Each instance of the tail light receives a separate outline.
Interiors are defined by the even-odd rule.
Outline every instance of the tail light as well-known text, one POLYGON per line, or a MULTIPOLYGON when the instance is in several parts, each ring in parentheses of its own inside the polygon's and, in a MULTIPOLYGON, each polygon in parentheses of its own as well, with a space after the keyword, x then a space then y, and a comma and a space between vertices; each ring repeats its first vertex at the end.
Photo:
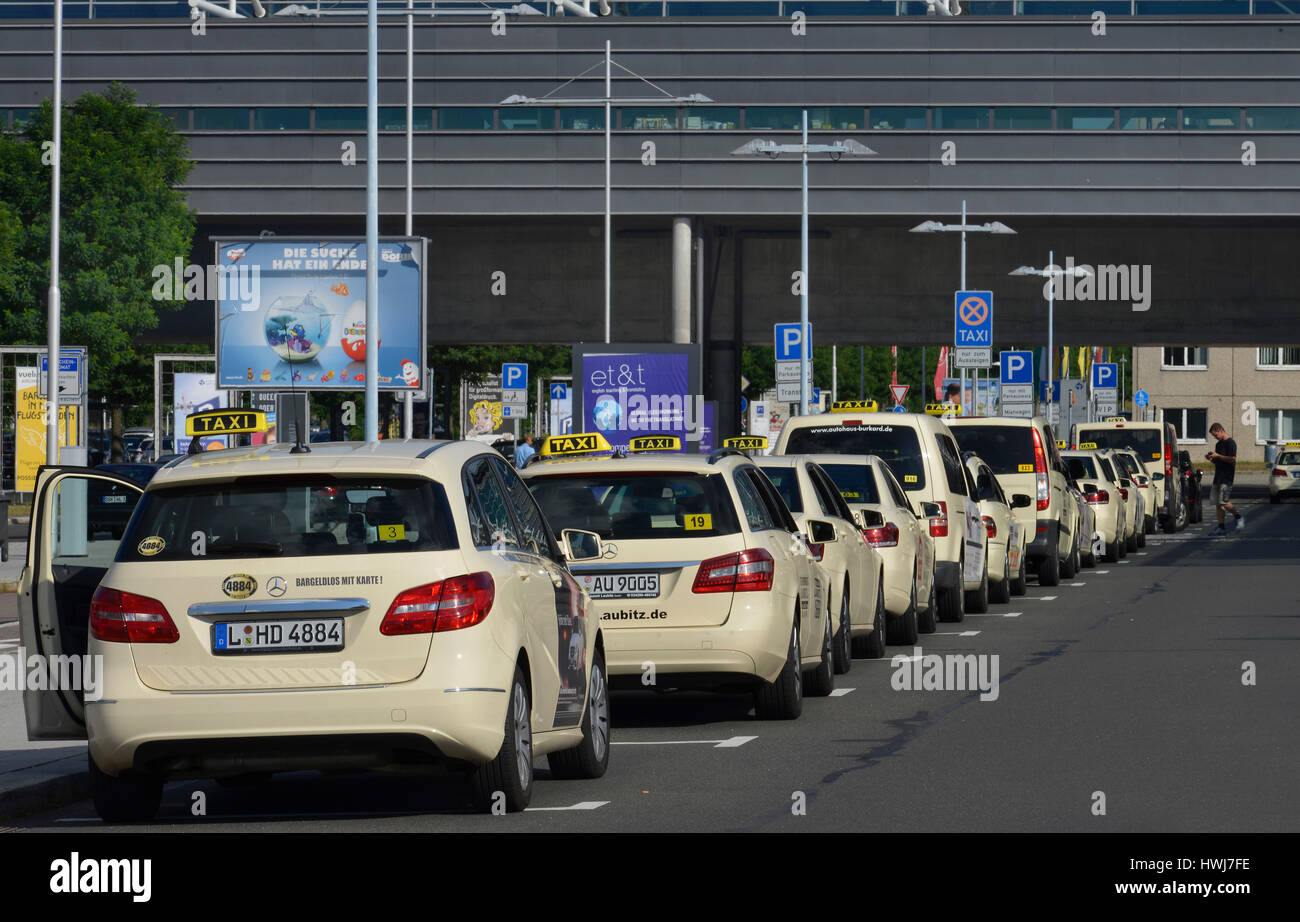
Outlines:
POLYGON ((1036 507, 1038 511, 1044 511, 1048 509, 1050 504, 1050 497, 1046 455, 1041 435, 1036 427, 1031 427, 1034 445, 1034 458, 1036 482, 1036 507))
POLYGON ((820 543, 806 542, 809 552, 813 559, 820 562, 823 559, 825 547, 824 543, 820 543))
POLYGON ((692 588, 693 593, 767 591, 772 589, 774 574, 774 561, 768 551, 757 548, 705 560, 699 566, 692 588))
POLYGON ((899 535, 899 528, 891 523, 863 530, 863 534, 869 544, 874 547, 892 547, 898 545, 899 535))
POLYGON ((1119 490, 1122 499, 1126 502, 1128 501, 1128 489, 1126 488, 1120 487, 1119 490))
POLYGON ((997 537, 997 528, 993 519, 988 516, 983 516, 982 520, 986 528, 987 537, 991 539, 997 537))
POLYGON ((1166 443, 1164 447, 1164 453, 1165 471, 1166 477, 1170 478, 1172 477, 1173 469, 1172 446, 1170 444, 1166 443))
POLYGON ((929 519, 929 529, 931 537, 947 537, 949 527, 946 501, 940 501, 936 504, 940 507, 940 515, 929 519))
POLYGON ((1274 468, 1272 471, 1272 476, 1286 477, 1288 475, 1287 471, 1281 468, 1274 468))
POLYGON ((1097 505, 1109 503, 1110 499, 1108 491, 1101 490, 1085 494, 1085 498, 1088 503, 1097 505))
POLYGON ((395 597, 380 626, 380 633, 389 636, 442 632, 470 627, 483 621, 491 609, 495 595, 494 581, 488 572, 480 572, 422 585, 405 590, 395 597))
POLYGON ((100 586, 92 597, 90 613, 90 629, 93 637, 106 642, 141 643, 173 643, 179 639, 179 632, 163 604, 155 599, 100 586))

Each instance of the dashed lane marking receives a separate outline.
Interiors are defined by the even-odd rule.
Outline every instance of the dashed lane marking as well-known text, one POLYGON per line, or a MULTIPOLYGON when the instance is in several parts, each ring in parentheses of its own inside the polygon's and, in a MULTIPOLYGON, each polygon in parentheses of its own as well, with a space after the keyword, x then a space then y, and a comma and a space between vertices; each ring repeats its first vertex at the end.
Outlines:
POLYGON ((621 740, 613 741, 611 745, 711 745, 715 748, 736 748, 742 746, 751 741, 757 739, 757 736, 734 736, 726 739, 688 740, 658 740, 636 741, 621 740))
POLYGON ((844 696, 856 690, 853 688, 835 688, 830 693, 830 697, 839 697, 844 696))
POLYGON ((1023 614, 1020 612, 1010 612, 1006 613, 968 613, 965 617, 997 617, 1012 618, 1019 617, 1023 614))
POLYGON ((577 803, 569 806, 553 807, 531 807, 525 808, 525 812, 571 811, 585 811, 594 810, 610 803, 610 801, 587 801, 577 803))
POLYGON ((967 630, 969 631, 951 632, 935 632, 936 636, 950 636, 971 637, 979 635, 981 632, 978 630, 967 630))

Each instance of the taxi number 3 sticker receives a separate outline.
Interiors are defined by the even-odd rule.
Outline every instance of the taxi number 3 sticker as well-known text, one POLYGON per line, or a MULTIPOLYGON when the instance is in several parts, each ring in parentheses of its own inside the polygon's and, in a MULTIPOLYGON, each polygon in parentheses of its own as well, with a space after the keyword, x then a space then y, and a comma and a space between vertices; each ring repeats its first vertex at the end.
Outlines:
POLYGON ((691 514, 684 517, 684 526, 686 530, 711 530, 712 526, 711 521, 711 514, 691 514))
POLYGON ((392 524, 390 525, 377 525, 377 532, 379 541, 400 541, 406 539, 404 525, 400 524, 392 524))

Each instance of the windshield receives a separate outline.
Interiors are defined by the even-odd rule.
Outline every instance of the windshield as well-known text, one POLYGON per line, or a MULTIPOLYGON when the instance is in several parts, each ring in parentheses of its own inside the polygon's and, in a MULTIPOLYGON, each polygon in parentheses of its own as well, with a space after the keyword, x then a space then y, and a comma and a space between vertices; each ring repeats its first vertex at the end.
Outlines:
POLYGON ((803 512, 802 501, 798 485, 797 471, 794 467, 778 466, 769 466, 759 463, 759 467, 773 484, 789 508, 791 512, 798 513, 803 512))
POLYGON ((534 476, 527 481, 545 515, 557 533, 568 528, 596 531, 604 539, 674 539, 735 534, 739 531, 739 524, 722 475, 667 472, 604 472, 597 474, 534 476))
POLYGON ((873 474, 867 464, 828 464, 822 463, 822 467, 827 473, 846 502, 856 504, 879 504, 880 500, 873 474))
POLYGON ((1300 465, 1300 452, 1285 452, 1277 459, 1277 464, 1282 465, 1300 465))
POLYGON ((118 554, 117 561, 169 561, 207 557, 294 557, 455 549, 458 545, 450 510, 442 485, 420 478, 381 478, 320 475, 290 475, 286 476, 240 477, 233 481, 191 484, 145 492, 118 554))
POLYGON ((1079 431, 1078 444, 1093 442, 1098 449, 1113 448, 1132 448, 1144 462, 1160 461, 1163 457, 1163 448, 1160 430, 1156 428, 1135 429, 1129 428, 1108 428, 1096 429, 1084 428, 1079 431))
POLYGON ((1025 473, 1033 473, 1035 469, 1034 445, 1031 426, 955 425, 950 428, 962 452, 972 451, 998 475, 1025 473))
POLYGON ((920 491, 926 486, 924 461, 916 431, 912 427, 886 424, 813 427, 792 430, 786 449, 786 454, 874 454, 884 460, 904 488, 910 491, 920 491))

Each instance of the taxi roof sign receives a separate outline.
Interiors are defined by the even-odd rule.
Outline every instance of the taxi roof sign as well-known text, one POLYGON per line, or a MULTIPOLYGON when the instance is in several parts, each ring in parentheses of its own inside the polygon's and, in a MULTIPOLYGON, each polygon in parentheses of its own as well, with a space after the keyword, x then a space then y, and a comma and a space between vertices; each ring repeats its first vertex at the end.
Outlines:
POLYGON ((1063 439, 1057 439, 1056 442, 1057 448, 1061 450, 1068 449, 1068 444, 1067 440, 1063 439))
POLYGON ((926 415, 941 416, 951 415, 958 416, 963 415, 961 406, 953 403, 928 403, 924 406, 926 415))
POLYGON ((1293 449, 1300 448, 1300 441, 1288 441, 1284 443, 1284 448, 1293 449))
POLYGON ((1104 422, 1127 422, 1129 421, 1126 417, 1120 416, 1110 416, 1105 418, 1104 422))
POLYGON ((1096 441, 1090 441, 1088 442, 1081 442, 1078 446, 1078 450, 1097 450, 1098 447, 1096 441))
POLYGON ((877 412, 879 408, 878 403, 874 400, 846 400, 833 403, 830 408, 830 412, 835 413, 860 411, 869 412, 877 412))
POLYGON ((186 435, 191 436, 242 434, 266 431, 268 427, 266 413, 258 410, 238 409, 217 409, 197 412, 186 417, 186 435))
POLYGON ((548 436, 539 454, 545 457, 585 454, 600 452, 611 452, 612 448, 604 436, 599 433, 583 433, 579 434, 548 436))
POLYGON ((641 436, 630 438, 628 452, 681 451, 682 445, 680 437, 673 435, 659 435, 657 436, 641 436))
POLYGON ((743 450, 764 450, 768 448, 769 442, 767 438, 763 436, 742 436, 723 439, 722 446, 725 448, 731 448, 743 450))

